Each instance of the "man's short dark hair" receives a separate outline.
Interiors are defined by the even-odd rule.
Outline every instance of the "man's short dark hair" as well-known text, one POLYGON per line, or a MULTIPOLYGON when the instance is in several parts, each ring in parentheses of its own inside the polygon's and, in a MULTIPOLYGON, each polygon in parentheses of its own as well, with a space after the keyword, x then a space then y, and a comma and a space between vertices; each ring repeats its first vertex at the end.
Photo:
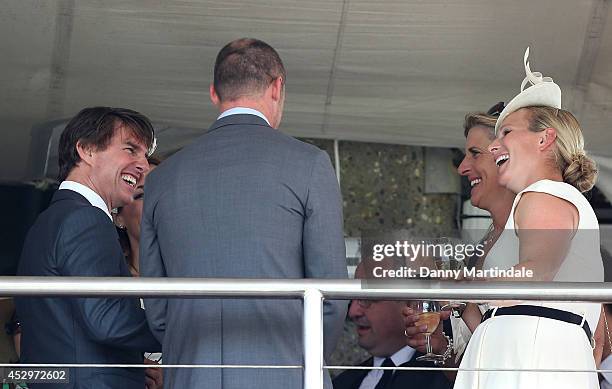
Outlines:
POLYGON ((90 146, 97 150, 104 150, 109 144, 119 124, 132 131, 132 135, 146 146, 148 152, 152 152, 154 141, 154 129, 149 119, 140 113, 129 109, 105 107, 93 107, 83 109, 69 121, 61 135, 59 145, 59 180, 64 181, 81 159, 77 151, 77 143, 79 142, 84 146, 90 146))
POLYGON ((264 92, 271 82, 279 77, 286 81, 286 71, 278 53, 268 44, 260 40, 249 38, 242 38, 233 41, 224 46, 217 56, 214 69, 214 87, 218 97, 222 101, 232 101, 244 96, 258 95, 264 92))

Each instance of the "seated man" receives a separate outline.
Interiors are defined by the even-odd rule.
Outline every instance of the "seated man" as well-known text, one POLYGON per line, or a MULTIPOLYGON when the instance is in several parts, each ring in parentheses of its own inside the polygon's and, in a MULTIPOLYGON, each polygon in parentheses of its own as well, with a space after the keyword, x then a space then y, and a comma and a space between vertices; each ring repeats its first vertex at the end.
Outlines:
MULTIPOLYGON (((405 324, 402 309, 407 306, 407 301, 365 300, 352 300, 349 309, 349 316, 356 325, 359 345, 373 356, 361 364, 361 366, 388 367, 392 366, 411 367, 434 367, 433 362, 420 362, 415 360, 421 353, 407 345, 407 339, 404 332, 405 324)), ((452 385, 441 371, 421 370, 347 370, 333 380, 334 389, 393 389, 397 388, 406 389, 450 389, 452 385)), ((365 262, 361 262, 355 271, 355 278, 367 278, 368 271, 365 262)))

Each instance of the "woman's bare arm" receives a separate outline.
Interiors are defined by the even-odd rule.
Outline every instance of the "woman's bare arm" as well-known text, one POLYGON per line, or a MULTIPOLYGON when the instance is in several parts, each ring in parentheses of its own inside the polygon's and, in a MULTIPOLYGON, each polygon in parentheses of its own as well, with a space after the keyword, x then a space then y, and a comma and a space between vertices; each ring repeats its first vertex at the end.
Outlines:
POLYGON ((579 219, 578 212, 574 205, 564 200, 546 193, 528 192, 523 195, 515 210, 515 229, 519 238, 519 263, 516 267, 533 271, 533 277, 525 280, 540 281, 552 281, 564 261, 577 228, 579 219))

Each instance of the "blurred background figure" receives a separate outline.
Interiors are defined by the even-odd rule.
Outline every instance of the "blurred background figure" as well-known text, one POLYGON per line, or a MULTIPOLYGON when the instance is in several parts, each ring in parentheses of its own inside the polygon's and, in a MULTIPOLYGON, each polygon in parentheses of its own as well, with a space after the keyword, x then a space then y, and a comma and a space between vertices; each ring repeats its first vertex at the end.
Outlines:
POLYGON ((160 164, 160 159, 153 157, 147 157, 151 169, 142 178, 138 184, 134 196, 134 201, 122 207, 117 208, 114 214, 114 221, 118 232, 121 245, 130 273, 135 277, 139 277, 139 254, 140 226, 142 215, 144 191, 145 180, 148 173, 160 164))
MULTIPOLYGON (((150 168, 148 172, 144 174, 138 183, 134 197, 134 201, 122 207, 117 208, 114 214, 114 221, 117 228, 119 239, 130 273, 135 277, 139 277, 139 253, 140 225, 142 214, 145 181, 147 174, 162 162, 156 157, 151 156, 147 158, 150 168)), ((145 369, 145 383, 147 389, 161 389, 163 386, 163 372, 161 368, 156 368, 153 367, 145 369)), ((156 364, 161 363, 162 353, 144 353, 145 364, 156 364)))
POLYGON ((20 352, 19 348, 20 344, 21 329, 19 323, 16 318, 13 299, 9 298, 0 297, 0 363, 13 363, 18 361, 20 352))

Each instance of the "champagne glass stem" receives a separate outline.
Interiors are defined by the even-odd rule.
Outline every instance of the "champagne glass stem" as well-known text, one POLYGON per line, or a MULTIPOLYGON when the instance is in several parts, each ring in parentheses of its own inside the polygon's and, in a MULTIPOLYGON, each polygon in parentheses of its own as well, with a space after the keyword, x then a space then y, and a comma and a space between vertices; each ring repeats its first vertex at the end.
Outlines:
POLYGON ((425 335, 426 339, 426 351, 427 355, 429 355, 433 352, 430 340, 430 334, 426 333, 425 335))

